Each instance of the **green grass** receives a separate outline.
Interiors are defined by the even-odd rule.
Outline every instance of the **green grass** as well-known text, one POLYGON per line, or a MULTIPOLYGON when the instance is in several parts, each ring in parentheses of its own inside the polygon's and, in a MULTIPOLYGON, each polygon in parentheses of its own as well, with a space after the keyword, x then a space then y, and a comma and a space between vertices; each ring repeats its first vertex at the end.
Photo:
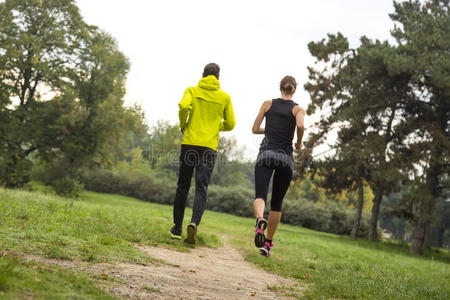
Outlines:
MULTIPOLYGON (((187 250, 188 246, 166 238, 170 225, 171 212, 167 207, 150 205, 130 198, 120 196, 85 192, 82 200, 71 200, 43 194, 20 191, 2 190, 0 197, 0 238, 2 242, 0 250, 8 250, 40 254, 49 258, 70 259, 78 259, 96 262, 121 261, 146 262, 147 256, 132 244, 139 243, 150 245, 164 245, 173 247, 183 250, 187 250)), ((220 241, 217 236, 210 234, 199 234, 199 245, 214 247, 220 246, 220 241)))
MULTIPOLYGON (((149 264, 152 260, 133 244, 158 245, 175 248, 181 251, 189 251, 189 246, 181 241, 169 240, 168 231, 171 227, 172 207, 144 202, 121 196, 85 192, 79 200, 71 200, 44 194, 45 188, 38 185, 40 192, 15 191, 0 189, 0 253, 6 253, 0 262, 0 298, 11 296, 44 298, 54 294, 66 298, 82 289, 81 298, 93 298, 106 296, 103 291, 87 283, 96 282, 96 278, 88 274, 60 269, 53 271, 37 268, 15 257, 15 253, 34 253, 50 258, 104 262, 124 261, 149 264), (69 281, 74 276, 78 279, 69 281), (17 274, 3 276, 1 274, 17 274)), ((344 298, 385 299, 450 299, 450 254, 446 251, 433 250, 425 253, 423 257, 412 256, 409 252, 407 245, 392 243, 373 243, 366 240, 351 241, 348 237, 333 235, 281 224, 274 241, 276 245, 270 258, 260 256, 252 243, 254 220, 207 211, 199 228, 198 246, 217 247, 221 245, 220 236, 227 235, 230 243, 241 249, 248 260, 271 272, 294 278, 307 286, 304 297, 314 299, 344 298)), ((296 294, 287 287, 270 286, 274 290, 279 290, 287 294, 296 294)), ((187 208, 185 222, 187 226, 191 211, 187 208)))
POLYGON ((156 292, 156 293, 160 292, 159 288, 155 288, 150 286, 144 286, 143 289, 144 289, 151 292, 156 292))
POLYGON ((99 288, 91 283, 96 279, 88 274, 60 268, 53 266, 48 266, 29 261, 25 262, 10 256, 4 256, 0 258, 0 299, 95 299, 114 299, 99 288))
POLYGON ((203 220, 209 229, 218 233, 226 233, 232 237, 232 243, 243 249, 247 260, 252 262, 271 272, 294 278, 305 283, 309 287, 304 293, 306 298, 315 299, 343 298, 358 299, 450 299, 450 252, 445 250, 434 250, 426 252, 422 258, 410 254, 408 245, 391 242, 382 242, 374 243, 367 240, 352 241, 349 237, 323 233, 295 226, 281 224, 277 231, 274 241, 275 246, 269 259, 259 255, 252 244, 250 230, 254 224, 253 220, 209 212, 203 220), (227 227, 222 226, 226 221, 227 227))

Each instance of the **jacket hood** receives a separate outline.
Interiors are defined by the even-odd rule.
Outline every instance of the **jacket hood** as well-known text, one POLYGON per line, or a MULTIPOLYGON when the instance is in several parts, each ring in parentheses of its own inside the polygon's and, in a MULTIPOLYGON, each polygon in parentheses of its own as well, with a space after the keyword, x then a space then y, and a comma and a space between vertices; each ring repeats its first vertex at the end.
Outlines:
POLYGON ((220 84, 217 78, 213 75, 208 75, 200 80, 198 84, 198 87, 208 90, 216 90, 220 89, 220 84))

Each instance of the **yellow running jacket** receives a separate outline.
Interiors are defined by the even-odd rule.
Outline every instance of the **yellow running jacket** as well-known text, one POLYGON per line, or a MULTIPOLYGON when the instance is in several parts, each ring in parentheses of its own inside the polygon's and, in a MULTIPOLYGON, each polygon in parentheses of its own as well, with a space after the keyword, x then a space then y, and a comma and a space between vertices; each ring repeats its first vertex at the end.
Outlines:
POLYGON ((220 83, 214 75, 210 75, 201 79, 196 87, 191 87, 187 88, 179 104, 179 112, 180 128, 186 128, 183 136, 182 144, 207 147, 217 151, 219 138, 219 131, 229 131, 233 129, 236 122, 230 97, 227 93, 220 89, 220 83))

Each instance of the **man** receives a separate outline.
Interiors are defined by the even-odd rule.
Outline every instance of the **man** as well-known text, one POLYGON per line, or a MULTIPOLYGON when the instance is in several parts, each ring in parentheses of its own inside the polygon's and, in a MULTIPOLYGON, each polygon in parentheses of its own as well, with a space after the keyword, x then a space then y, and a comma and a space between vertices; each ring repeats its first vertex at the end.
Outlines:
POLYGON ((198 224, 199 225, 206 206, 208 184, 213 170, 216 158, 219 138, 219 131, 231 131, 235 125, 235 118, 230 97, 227 93, 220 89, 219 77, 220 69, 216 63, 210 63, 204 67, 203 77, 196 87, 187 88, 179 104, 179 114, 180 126, 183 137, 181 148, 180 159, 179 177, 173 210, 174 225, 170 231, 172 238, 181 239, 183 218, 192 176, 195 168, 195 175, 196 187, 191 222, 187 227, 187 235, 186 242, 195 244, 198 224))

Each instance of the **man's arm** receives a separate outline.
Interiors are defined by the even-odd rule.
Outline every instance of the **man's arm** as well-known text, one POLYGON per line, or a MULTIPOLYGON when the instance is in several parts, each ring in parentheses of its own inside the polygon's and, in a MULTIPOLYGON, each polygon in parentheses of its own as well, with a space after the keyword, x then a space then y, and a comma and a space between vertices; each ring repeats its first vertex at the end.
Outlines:
POLYGON ((231 99, 229 99, 223 113, 223 121, 220 125, 220 131, 231 131, 235 126, 236 122, 234 112, 231 101, 231 99))
POLYGON ((180 127, 183 134, 184 132, 185 127, 186 128, 189 115, 190 112, 192 108, 192 95, 190 90, 189 88, 185 91, 184 95, 179 104, 179 115, 180 127))
POLYGON ((293 113, 295 117, 296 121, 297 129, 297 142, 295 143, 295 147, 297 150, 301 149, 302 145, 302 140, 304 133, 304 122, 305 110, 297 106, 296 105, 293 109, 293 113))

